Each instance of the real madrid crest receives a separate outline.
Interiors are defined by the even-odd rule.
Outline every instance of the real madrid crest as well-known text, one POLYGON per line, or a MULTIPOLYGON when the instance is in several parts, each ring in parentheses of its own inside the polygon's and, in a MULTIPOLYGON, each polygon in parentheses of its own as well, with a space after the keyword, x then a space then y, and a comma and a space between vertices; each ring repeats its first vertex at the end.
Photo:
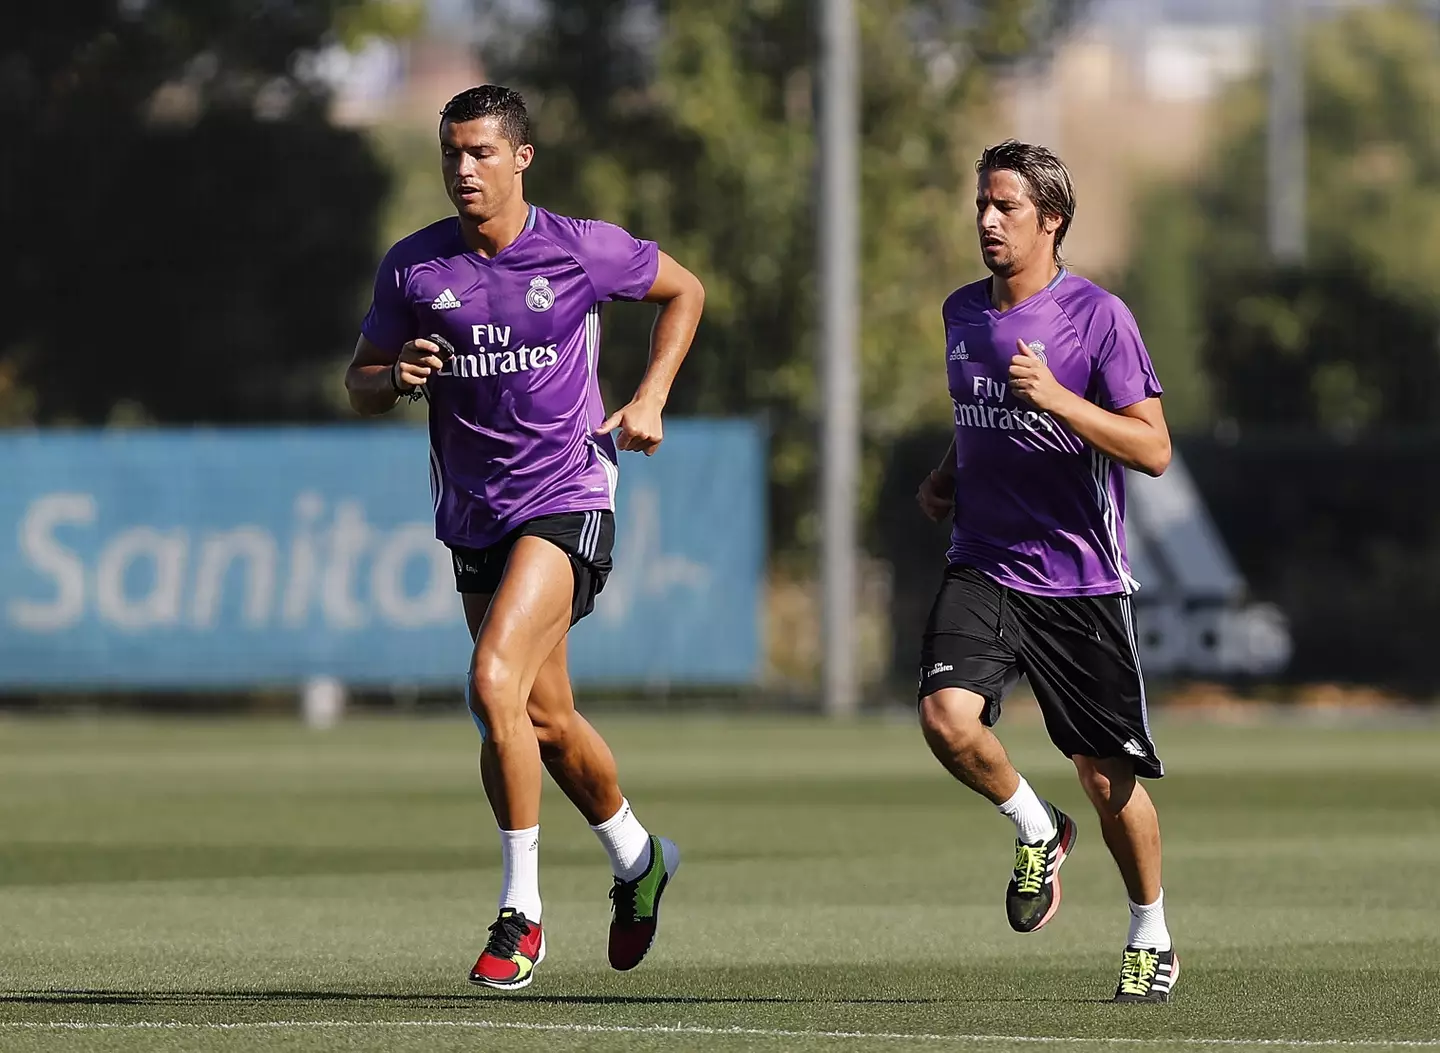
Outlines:
POLYGON ((526 304, 529 309, 536 312, 543 312, 549 310, 555 302, 555 293, 549 284, 548 279, 542 276, 531 278, 526 296, 526 304))
POLYGON ((1042 363, 1047 361, 1046 348, 1045 344, 1039 340, 1031 341, 1027 344, 1028 348, 1039 358, 1042 363))

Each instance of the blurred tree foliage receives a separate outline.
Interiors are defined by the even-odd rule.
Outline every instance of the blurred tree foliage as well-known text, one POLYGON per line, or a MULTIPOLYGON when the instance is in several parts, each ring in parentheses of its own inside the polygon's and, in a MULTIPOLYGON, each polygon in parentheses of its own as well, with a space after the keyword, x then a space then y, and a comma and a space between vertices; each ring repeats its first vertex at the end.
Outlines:
POLYGON ((1265 83, 1262 77, 1237 87, 1220 105, 1221 129, 1213 163, 1193 185, 1157 187, 1142 208, 1141 236, 1124 287, 1172 395, 1170 412, 1180 425, 1202 425, 1213 416, 1249 427, 1317 428, 1343 435, 1433 426, 1440 417, 1440 26, 1414 6, 1365 7, 1313 24, 1306 45, 1307 219, 1309 250, 1303 267, 1272 265, 1266 246, 1265 83))
POLYGON ((376 213, 387 190, 387 175, 360 134, 328 124, 325 86, 306 74, 305 56, 323 45, 413 25, 420 8, 381 0, 75 0, 67 4, 9 3, 0 17, 0 221, 10 241, 0 263, 7 321, 0 336, 0 422, 221 422, 311 419, 331 412, 322 388, 334 384, 333 363, 354 342, 358 293, 373 275, 376 213))
MULTIPOLYGON (((533 199, 558 210, 608 218, 652 239, 701 276, 708 289, 706 320, 671 400, 672 413, 766 415, 771 432, 774 541, 782 551, 802 549, 813 539, 818 422, 814 287, 816 26, 809 0, 553 0, 540 12, 527 10, 524 23, 498 27, 486 57, 492 76, 527 92, 539 154, 526 186, 533 199)), ((939 307, 949 290, 980 272, 973 228, 973 166, 993 73, 1054 37, 1084 0, 859 0, 862 76, 862 382, 868 480, 877 480, 882 446, 919 422, 948 420, 939 307)), ((649 320, 645 312, 622 310, 607 315, 606 359, 612 399, 628 395, 644 366, 649 320)))

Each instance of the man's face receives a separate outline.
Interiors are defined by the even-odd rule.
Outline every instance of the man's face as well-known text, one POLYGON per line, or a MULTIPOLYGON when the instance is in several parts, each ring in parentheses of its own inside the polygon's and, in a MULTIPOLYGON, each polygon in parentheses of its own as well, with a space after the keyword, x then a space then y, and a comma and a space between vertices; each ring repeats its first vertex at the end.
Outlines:
POLYGON ((1055 231, 1059 225, 1058 217, 1041 217, 1023 181, 1017 173, 1003 169, 981 171, 977 182, 976 221, 984 263, 991 272, 1004 278, 1020 271, 1037 258, 1037 254, 1046 259, 1053 257, 1055 231))
POLYGON ((439 131, 442 159, 442 170, 448 195, 461 217, 477 222, 484 222, 500 213, 517 186, 520 174, 528 167, 533 157, 533 147, 525 143, 517 148, 503 136, 499 117, 486 117, 462 122, 443 122, 439 131))

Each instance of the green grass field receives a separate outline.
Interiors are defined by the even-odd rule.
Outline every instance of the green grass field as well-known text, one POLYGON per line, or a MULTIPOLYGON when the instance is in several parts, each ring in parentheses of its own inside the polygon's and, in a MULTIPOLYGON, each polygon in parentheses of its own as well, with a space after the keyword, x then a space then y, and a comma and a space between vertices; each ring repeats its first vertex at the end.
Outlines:
POLYGON ((498 848, 475 774, 475 734, 462 714, 450 720, 358 720, 324 733, 277 721, 0 720, 0 987, 0 1050, 846 1050, 1138 1050, 1440 1047, 1440 723, 1217 726, 1162 720, 1155 731, 1171 775, 1153 786, 1165 830, 1167 909, 1184 970, 1171 1006, 1110 1006, 1127 919, 1123 890, 1072 775, 1032 721, 1007 721, 1001 735, 1035 786, 1080 819, 1080 842, 1065 871, 1065 907, 1044 932, 1023 938, 1008 930, 1001 902, 1013 851, 1009 824, 941 774, 910 723, 661 717, 600 719, 642 820, 677 839, 685 853, 654 952, 636 973, 615 975, 605 965, 608 871, 595 839, 559 794, 547 789, 541 856, 549 955, 531 988, 510 997, 473 989, 464 981, 495 911, 498 848))

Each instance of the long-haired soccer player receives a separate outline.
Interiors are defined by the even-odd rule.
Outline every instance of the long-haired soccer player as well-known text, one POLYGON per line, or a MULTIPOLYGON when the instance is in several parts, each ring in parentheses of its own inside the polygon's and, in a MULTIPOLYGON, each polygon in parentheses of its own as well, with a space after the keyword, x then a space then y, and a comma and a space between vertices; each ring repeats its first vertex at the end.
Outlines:
POLYGON ((1073 762, 1128 891, 1130 920, 1116 1001, 1167 1001, 1180 970, 1163 914, 1160 837, 1155 808, 1137 775, 1157 779, 1164 771, 1151 741, 1130 596, 1137 584, 1128 571, 1123 528, 1125 467, 1157 477, 1168 465, 1172 449, 1159 398, 1162 391, 1132 316, 1118 298, 1064 268, 1059 250, 1076 210, 1071 175, 1053 152, 1011 140, 987 149, 977 164, 976 219, 982 257, 992 277, 958 289, 943 304, 949 386, 956 420, 952 447, 920 487, 918 501, 934 520, 954 511, 948 565, 924 633, 918 694, 923 734, 938 760, 960 781, 991 801, 1016 825, 1016 856, 1005 905, 1012 928, 1028 934, 1048 923, 1061 902, 1060 868, 1076 842, 1076 822, 1037 795, 1013 767, 993 731, 1005 693, 1022 673, 1030 681, 1052 741, 1073 762))

